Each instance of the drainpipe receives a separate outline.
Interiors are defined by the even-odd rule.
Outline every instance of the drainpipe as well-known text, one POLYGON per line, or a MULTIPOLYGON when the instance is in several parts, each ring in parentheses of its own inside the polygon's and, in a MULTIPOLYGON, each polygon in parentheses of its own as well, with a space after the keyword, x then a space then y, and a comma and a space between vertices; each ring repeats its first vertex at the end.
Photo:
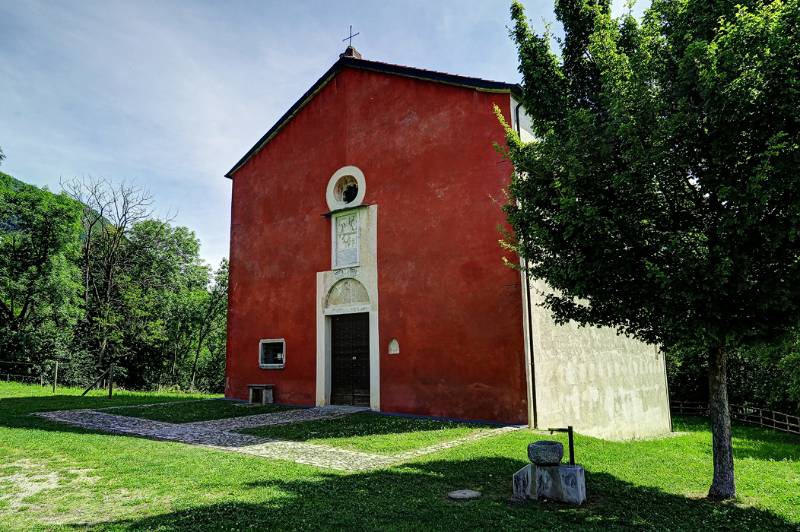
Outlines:
MULTIPOLYGON (((531 393, 533 417, 533 429, 538 428, 538 419, 536 393, 535 374, 534 342, 533 339, 533 321, 528 264, 527 259, 524 264, 524 276, 525 298, 527 310, 528 330, 528 338, 530 358, 531 374, 531 393)), ((519 136, 521 135, 520 116, 520 108, 523 104, 519 101, 514 109, 516 125, 516 130, 519 136)))

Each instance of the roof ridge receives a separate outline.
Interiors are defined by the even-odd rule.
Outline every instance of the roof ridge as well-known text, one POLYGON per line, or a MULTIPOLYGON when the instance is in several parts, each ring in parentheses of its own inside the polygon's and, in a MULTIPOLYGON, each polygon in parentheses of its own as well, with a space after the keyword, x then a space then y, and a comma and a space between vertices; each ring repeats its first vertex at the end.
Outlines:
POLYGON ((376 61, 362 58, 348 57, 344 57, 347 61, 348 66, 358 66, 352 63, 374 64, 380 67, 391 67, 399 69, 417 72, 434 76, 445 76, 449 78, 460 78, 465 80, 476 81, 493 84, 510 88, 519 89, 519 84, 504 82, 490 79, 451 73, 447 72, 423 68, 404 65, 380 61, 376 61))

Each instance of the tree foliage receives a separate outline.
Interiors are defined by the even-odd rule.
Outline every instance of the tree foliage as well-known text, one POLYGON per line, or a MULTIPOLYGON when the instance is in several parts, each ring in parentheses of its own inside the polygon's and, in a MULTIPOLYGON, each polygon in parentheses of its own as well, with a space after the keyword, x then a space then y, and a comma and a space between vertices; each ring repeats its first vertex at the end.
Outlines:
MULTIPOLYGON (((794 328, 784 335, 764 341, 744 346, 730 353, 728 368, 729 399, 732 404, 749 405, 791 414, 800 414, 800 330, 794 328)), ((706 401, 709 395, 707 375, 708 369, 708 353, 701 349, 684 348, 667 351, 669 386, 670 395, 691 401, 706 401)))
POLYGON ((517 45, 523 84, 522 102, 532 119, 534 142, 524 143, 509 128, 508 153, 516 168, 506 212, 518 240, 510 243, 527 263, 532 277, 546 280, 555 290, 544 301, 557 320, 607 326, 668 349, 683 345, 708 352, 715 472, 710 496, 724 498, 734 494, 725 366, 728 352, 757 339, 781 334, 797 323, 800 312, 800 181, 796 172, 800 161, 800 43, 798 2, 655 0, 640 23, 632 15, 612 18, 607 0, 563 0, 556 2, 556 15, 565 30, 558 54, 551 49, 549 36, 532 33, 520 3, 512 5, 512 37, 517 45))
POLYGON ((67 192, 57 195, 0 175, 0 272, 0 350, 7 359, 38 363, 57 357, 63 361, 61 379, 78 384, 89 384, 113 362, 117 383, 133 388, 178 387, 222 391, 224 380, 225 323, 227 306, 227 261, 215 272, 199 258, 200 243, 192 231, 153 218, 150 211, 151 195, 138 187, 99 180, 72 181, 62 184, 67 192))
POLYGON ((0 172, 0 352, 13 358, 25 356, 36 361, 64 354, 71 341, 71 332, 79 314, 76 293, 79 271, 74 261, 79 248, 80 224, 80 208, 66 195, 57 195, 18 182, 0 172))

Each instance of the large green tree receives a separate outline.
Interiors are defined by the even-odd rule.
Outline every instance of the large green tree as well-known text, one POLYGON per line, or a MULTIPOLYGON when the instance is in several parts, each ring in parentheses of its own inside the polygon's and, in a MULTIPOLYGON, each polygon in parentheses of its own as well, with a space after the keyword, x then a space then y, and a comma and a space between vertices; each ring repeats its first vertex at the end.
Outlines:
POLYGON ((224 382, 224 356, 227 295, 227 261, 223 261, 215 273, 200 259, 200 242, 191 230, 151 218, 150 208, 151 196, 134 185, 115 184, 103 179, 65 182, 66 193, 56 195, 0 173, 0 356, 20 363, 2 368, 8 373, 21 373, 24 369, 32 379, 39 376, 45 362, 55 356, 66 360, 59 373, 61 382, 89 384, 113 362, 115 382, 131 388, 167 386, 220 390, 224 382))
POLYGON ((71 339, 73 327, 80 314, 76 296, 79 271, 74 262, 79 247, 80 225, 80 207, 66 195, 57 195, 17 181, 0 172, 0 352, 7 358, 40 364, 46 358, 65 354, 71 339))
POLYGON ((508 129, 509 156, 515 166, 506 213, 516 235, 514 245, 534 278, 545 279, 555 290, 544 301, 557 320, 614 327, 639 339, 668 347, 688 345, 707 351, 714 474, 708 497, 719 499, 735 497, 735 487, 725 365, 731 350, 761 337, 780 334, 798 322, 800 297, 800 11, 797 0, 766 2, 755 1, 655 0, 640 23, 633 16, 611 17, 608 0, 557 0, 555 12, 565 31, 557 51, 551 49, 552 36, 531 31, 520 3, 512 4, 512 36, 518 48, 524 106, 531 117, 534 140, 526 144, 508 129))
POLYGON ((133 226, 128 236, 123 253, 125 267, 118 278, 121 302, 116 311, 127 325, 124 340, 127 351, 125 365, 131 370, 130 381, 138 386, 148 383, 187 385, 185 368, 201 327, 200 322, 208 296, 209 268, 199 258, 200 243, 193 232, 184 227, 173 227, 164 221, 145 220, 133 226))
POLYGON ((61 184, 67 193, 83 206, 82 227, 81 273, 83 279, 82 296, 84 308, 84 317, 80 325, 80 350, 88 354, 87 360, 92 361, 96 367, 91 373, 105 369, 110 361, 119 356, 122 348, 124 317, 119 311, 123 290, 119 283, 128 265, 126 250, 130 233, 135 225, 151 216, 152 197, 148 191, 135 185, 123 183, 114 184, 104 179, 75 179, 61 184))
MULTIPOLYGON (((198 372, 203 372, 203 384, 219 380, 208 371, 219 371, 219 363, 212 367, 206 363, 224 313, 225 285, 211 284, 211 269, 199 258, 200 242, 192 231, 184 227, 173 227, 167 221, 153 219, 150 207, 152 199, 148 191, 131 184, 115 184, 103 178, 65 181, 64 187, 72 197, 83 205, 80 265, 82 281, 80 293, 85 313, 79 325, 74 348, 74 378, 89 381, 113 362, 115 379, 124 386, 135 388, 170 386, 192 388, 198 372)), ((227 267, 223 264, 224 271, 215 277, 225 280, 227 267)))

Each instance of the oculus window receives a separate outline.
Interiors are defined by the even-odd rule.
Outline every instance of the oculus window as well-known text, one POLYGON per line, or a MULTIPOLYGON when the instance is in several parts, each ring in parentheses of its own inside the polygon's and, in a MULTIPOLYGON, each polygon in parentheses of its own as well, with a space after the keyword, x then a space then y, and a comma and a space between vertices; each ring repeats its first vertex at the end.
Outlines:
POLYGON ((264 369, 280 369, 284 367, 285 363, 285 354, 286 352, 284 339, 261 339, 259 345, 259 366, 264 369))
POLYGON ((326 190, 326 201, 331 212, 344 209, 361 206, 365 197, 366 184, 363 172, 355 166, 345 166, 337 170, 330 178, 326 190))
POLYGON ((354 176, 346 175, 338 180, 334 188, 334 196, 337 201, 344 205, 351 204, 356 198, 358 194, 358 183, 354 176))

